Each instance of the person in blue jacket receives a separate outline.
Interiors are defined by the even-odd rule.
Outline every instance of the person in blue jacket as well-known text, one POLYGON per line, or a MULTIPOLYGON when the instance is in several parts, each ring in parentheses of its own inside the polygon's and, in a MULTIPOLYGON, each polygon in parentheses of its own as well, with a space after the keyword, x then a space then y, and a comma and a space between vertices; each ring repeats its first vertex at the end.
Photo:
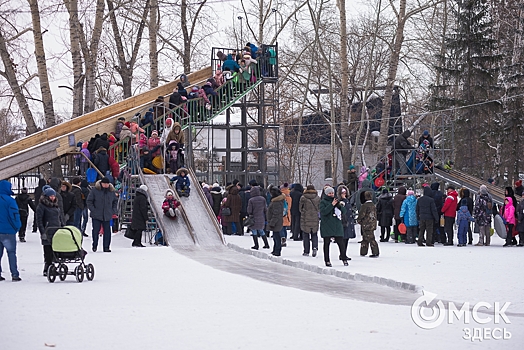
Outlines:
POLYGON ((190 181, 188 175, 188 170, 185 168, 179 168, 176 174, 177 175, 170 179, 172 183, 176 183, 175 188, 179 196, 181 197, 186 196, 184 197, 189 197, 190 193, 190 181))
POLYGON ((2 179, 0 182, 0 281, 6 280, 1 275, 1 261, 5 247, 7 254, 13 283, 21 280, 17 266, 16 245, 16 235, 21 226, 21 223, 18 206, 14 198, 10 197, 15 194, 12 191, 10 182, 2 179))

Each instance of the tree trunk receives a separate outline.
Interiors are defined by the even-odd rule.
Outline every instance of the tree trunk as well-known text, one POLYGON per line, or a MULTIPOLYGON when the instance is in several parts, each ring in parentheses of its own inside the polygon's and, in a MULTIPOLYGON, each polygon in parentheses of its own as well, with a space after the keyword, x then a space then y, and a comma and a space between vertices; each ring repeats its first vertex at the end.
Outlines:
POLYGON ((340 50, 341 72, 340 116, 341 128, 341 136, 342 140, 341 144, 342 164, 342 169, 348 169, 351 163, 350 154, 351 153, 350 146, 350 130, 349 126, 350 122, 348 95, 349 97, 349 67, 347 58, 348 46, 348 41, 345 0, 338 0, 337 4, 339 8, 340 20, 340 50))
POLYGON ((0 73, 8 82, 22 114, 26 125, 26 131, 28 135, 38 131, 37 127, 26 99, 17 80, 14 64, 9 54, 1 28, 0 29, 0 54, 4 67, 5 71, 0 71, 0 73))
POLYGON ((180 8, 181 14, 181 25, 184 42, 182 61, 183 63, 184 74, 189 74, 191 70, 190 63, 190 39, 188 30, 187 19, 187 13, 188 7, 187 0, 182 0, 182 4, 180 8))
POLYGON ((41 28, 39 8, 37 0, 28 0, 30 7, 32 20, 35 49, 35 53, 39 80, 45 119, 45 127, 48 128, 56 124, 55 113, 54 113, 52 93, 50 89, 43 41, 41 28))
MULTIPOLYGON (((150 22, 149 25, 149 49, 150 71, 150 87, 153 88, 157 87, 159 82, 158 59, 157 39, 158 23, 158 0, 151 0, 150 22)), ((189 68, 188 71, 189 74, 189 68)))
POLYGON ((73 104, 72 119, 82 115, 83 111, 84 96, 83 93, 84 83, 83 64, 80 43, 80 31, 78 27, 79 23, 78 16, 78 0, 63 0, 69 13, 70 37, 71 53, 72 57, 73 71, 73 104))
POLYGON ((104 0, 97 0, 96 11, 93 32, 88 46, 85 34, 80 23, 78 23, 81 33, 80 42, 84 58, 85 70, 85 97, 84 114, 95 110, 96 106, 96 83, 95 81, 96 77, 97 63, 98 47, 103 28, 105 3, 104 0))

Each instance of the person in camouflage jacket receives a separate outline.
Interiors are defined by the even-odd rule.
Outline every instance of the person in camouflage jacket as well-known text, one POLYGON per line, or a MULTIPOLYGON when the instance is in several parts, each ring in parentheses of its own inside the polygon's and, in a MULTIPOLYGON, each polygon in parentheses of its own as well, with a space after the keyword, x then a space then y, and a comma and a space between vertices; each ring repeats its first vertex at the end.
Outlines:
POLYGON ((376 208, 372 201, 373 196, 371 192, 367 191, 364 195, 366 202, 361 206, 357 220, 357 221, 361 226, 362 239, 360 251, 360 256, 366 256, 368 252, 368 248, 371 247, 372 255, 369 256, 374 258, 379 256, 379 251, 378 244, 375 239, 374 232, 376 228, 377 224, 377 215, 376 208))

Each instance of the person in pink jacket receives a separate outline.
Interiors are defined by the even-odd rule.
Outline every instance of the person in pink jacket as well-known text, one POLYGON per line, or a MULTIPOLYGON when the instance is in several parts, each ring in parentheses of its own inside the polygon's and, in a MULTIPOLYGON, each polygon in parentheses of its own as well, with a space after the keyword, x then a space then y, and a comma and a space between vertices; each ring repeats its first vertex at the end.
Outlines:
POLYGON ((513 199, 510 197, 506 197, 505 200, 504 211, 502 214, 506 224, 507 233, 506 242, 503 246, 505 247, 509 246, 513 246, 512 239, 513 241, 513 230, 515 223, 516 225, 515 214, 515 208, 513 204, 513 199))

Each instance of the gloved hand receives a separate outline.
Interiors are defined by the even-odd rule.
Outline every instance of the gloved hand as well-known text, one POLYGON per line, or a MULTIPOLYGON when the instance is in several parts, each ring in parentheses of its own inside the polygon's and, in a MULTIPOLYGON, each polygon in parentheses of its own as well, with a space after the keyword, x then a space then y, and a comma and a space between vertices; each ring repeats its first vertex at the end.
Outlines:
POLYGON ((65 222, 68 222, 69 220, 69 214, 65 214, 64 216, 65 222))

